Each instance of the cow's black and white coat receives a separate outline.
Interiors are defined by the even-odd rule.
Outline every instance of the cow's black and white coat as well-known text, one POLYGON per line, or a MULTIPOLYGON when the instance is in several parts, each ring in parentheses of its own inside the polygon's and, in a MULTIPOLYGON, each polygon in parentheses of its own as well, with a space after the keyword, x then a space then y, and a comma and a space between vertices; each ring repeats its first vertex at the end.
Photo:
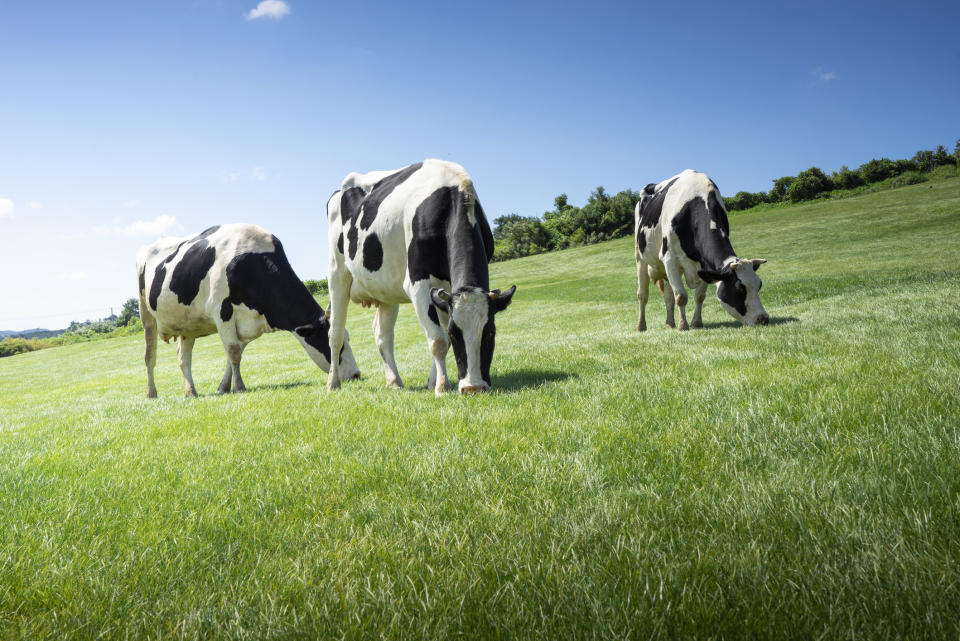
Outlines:
POLYGON ((666 321, 667 327, 674 327, 674 301, 680 309, 679 330, 688 330, 685 308, 688 299, 684 283, 694 291, 695 305, 692 327, 702 327, 702 306, 708 285, 717 282, 717 295, 723 307, 735 318, 746 325, 765 325, 770 321, 757 294, 762 284, 755 272, 765 259, 739 259, 733 249, 729 237, 729 226, 726 210, 716 184, 705 174, 691 170, 685 171, 660 183, 646 185, 635 209, 635 229, 639 311, 638 331, 646 330, 645 309, 648 298, 649 279, 655 280, 662 291, 667 309, 666 321))
MULTIPOLYGON (((489 291, 488 263, 494 250, 492 234, 468 173, 457 163, 429 159, 398 170, 349 174, 328 202, 331 311, 330 347, 336 351, 343 340, 348 301, 377 306, 374 332, 389 387, 403 387, 393 354, 393 333, 400 303, 412 302, 419 321, 425 332, 433 361, 427 384, 439 395, 448 389, 445 354, 452 345, 459 372, 459 391, 467 394, 491 389, 490 369, 495 343, 494 314, 508 307, 515 289, 489 291)), ((342 373, 335 363, 329 372, 328 389, 337 389, 342 373)))
MULTIPOLYGON (((220 393, 246 390, 239 369, 242 351, 248 343, 266 332, 285 330, 293 332, 312 360, 326 372, 330 369, 328 333, 329 323, 325 313, 293 271, 277 238, 258 226, 246 224, 217 225, 189 238, 165 238, 141 249, 136 257, 140 311, 145 336, 148 397, 156 397, 154 378, 158 335, 165 341, 179 336, 178 354, 187 396, 196 396, 191 370, 192 349, 196 338, 218 333, 226 350, 227 367, 219 387, 220 393)), ((345 378, 359 376, 348 342, 339 353, 339 366, 345 378)))

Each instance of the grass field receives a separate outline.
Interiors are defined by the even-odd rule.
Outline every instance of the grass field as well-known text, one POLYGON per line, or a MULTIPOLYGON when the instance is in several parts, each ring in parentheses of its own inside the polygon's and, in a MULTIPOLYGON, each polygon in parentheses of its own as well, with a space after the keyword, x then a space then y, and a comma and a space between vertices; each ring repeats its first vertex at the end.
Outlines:
POLYGON ((216 396, 225 356, 216 336, 198 341, 193 364, 201 399, 184 400, 175 347, 161 344, 157 372, 158 400, 146 400, 141 338, 124 338, 55 348, 0 360, 0 638, 502 639, 627 638, 959 638, 960 630, 960 183, 958 179, 849 198, 731 217, 733 242, 741 257, 764 257, 762 298, 774 321, 766 328, 738 328, 711 294, 704 309, 705 330, 683 333, 663 329, 663 301, 651 296, 648 333, 637 334, 632 238, 493 265, 493 286, 519 286, 512 306, 500 316, 491 396, 436 398, 424 388, 430 357, 411 308, 401 309, 396 356, 408 390, 387 391, 370 329, 372 312, 353 306, 348 326, 364 378, 328 395, 322 375, 291 336, 280 332, 254 341, 244 356, 245 395, 216 396))

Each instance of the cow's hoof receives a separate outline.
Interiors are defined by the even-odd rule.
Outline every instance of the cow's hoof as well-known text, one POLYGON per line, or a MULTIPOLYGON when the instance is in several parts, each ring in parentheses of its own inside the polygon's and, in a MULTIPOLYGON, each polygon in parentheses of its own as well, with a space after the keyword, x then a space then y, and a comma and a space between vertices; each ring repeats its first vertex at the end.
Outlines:
POLYGON ((689 326, 685 323, 681 322, 678 327, 678 331, 685 331, 689 330, 689 326))
POLYGON ((195 390, 191 388, 186 390, 185 389, 184 396, 186 398, 196 398, 197 394, 195 390))
POLYGON ((157 398, 157 393, 154 389, 153 391, 148 391, 147 396, 148 400, 149 399, 157 398))
POLYGON ((702 329, 704 324, 700 321, 695 321, 691 324, 691 328, 696 329, 702 329))
POLYGON ((221 395, 227 393, 228 393, 232 390, 228 387, 219 387, 217 391, 217 393, 221 395))
POLYGON ((328 381, 327 386, 327 390, 330 391, 338 390, 341 388, 341 384, 339 380, 335 380, 337 381, 328 381))
POLYGON ((397 379, 397 380, 387 382, 386 387, 389 389, 394 389, 399 390, 405 388, 401 380, 397 379))
POLYGON ((666 323, 665 326, 666 329, 670 329, 671 330, 676 329, 676 328, 675 324, 671 323, 666 323))
POLYGON ((645 321, 639 321, 637 325, 637 331, 640 332, 646 331, 647 327, 645 321))

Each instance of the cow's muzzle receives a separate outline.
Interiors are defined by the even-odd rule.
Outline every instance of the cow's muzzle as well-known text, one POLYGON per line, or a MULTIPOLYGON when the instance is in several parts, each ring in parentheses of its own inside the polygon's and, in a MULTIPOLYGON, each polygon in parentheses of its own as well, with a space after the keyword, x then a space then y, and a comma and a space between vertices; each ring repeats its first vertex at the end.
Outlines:
POLYGON ((769 325, 770 319, 769 314, 760 314, 756 320, 756 324, 759 325, 765 326, 769 325))

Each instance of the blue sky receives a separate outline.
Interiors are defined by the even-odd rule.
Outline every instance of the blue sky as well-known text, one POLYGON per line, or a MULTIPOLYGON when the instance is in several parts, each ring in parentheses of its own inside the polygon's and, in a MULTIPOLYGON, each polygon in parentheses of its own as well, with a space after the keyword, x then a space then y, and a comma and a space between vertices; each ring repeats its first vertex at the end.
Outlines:
POLYGON ((0 329, 51 327, 105 315, 136 294, 133 262, 137 249, 160 235, 187 235, 219 222, 259 223, 282 239, 292 264, 302 278, 324 277, 327 259, 324 203, 347 172, 394 168, 431 156, 458 161, 471 172, 488 215, 540 215, 560 192, 581 205, 598 184, 613 192, 657 181, 688 167, 706 171, 725 192, 768 190, 772 179, 816 165, 828 171, 880 157, 904 157, 960 138, 960 3, 653 3, 339 3, 273 0, 255 13, 260 0, 33 2, 0 4, 0 329))

